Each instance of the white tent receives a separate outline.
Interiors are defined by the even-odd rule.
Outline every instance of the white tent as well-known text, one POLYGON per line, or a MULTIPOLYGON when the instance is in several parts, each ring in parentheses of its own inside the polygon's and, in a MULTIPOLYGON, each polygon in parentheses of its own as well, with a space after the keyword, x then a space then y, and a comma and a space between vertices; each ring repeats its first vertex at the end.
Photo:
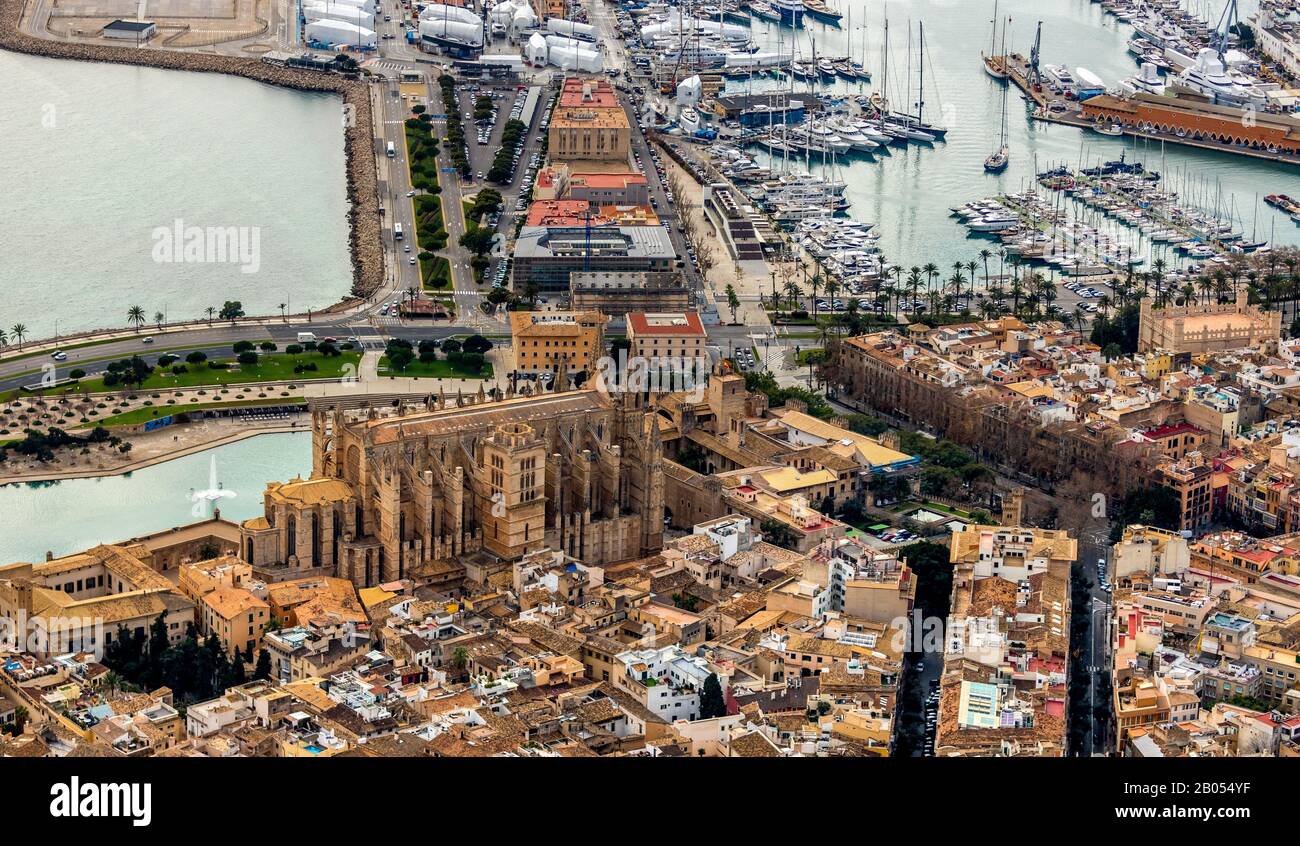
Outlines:
POLYGON ((558 18, 549 18, 546 23, 547 29, 554 34, 568 36, 572 36, 589 41, 593 41, 597 38, 595 28, 589 25, 558 18))
POLYGON ((484 44, 484 34, 481 22, 471 23, 457 20, 435 19, 421 19, 419 26, 420 36, 446 40, 474 48, 481 48, 484 44))
POLYGON ((365 29, 374 30, 374 16, 358 7, 340 3, 313 2, 315 0, 308 0, 302 4, 304 18, 309 23, 324 20, 331 20, 348 23, 365 29))
POLYGON ((420 20, 443 20, 482 25, 482 19, 475 13, 466 9, 441 3, 432 3, 424 8, 420 13, 420 20))
POLYGON ((376 44, 375 31, 345 22, 328 19, 323 19, 308 23, 305 29, 305 36, 308 40, 333 45, 342 45, 375 48, 376 44))
POLYGON ((362 9, 372 14, 378 11, 377 3, 373 0, 331 0, 331 2, 354 6, 362 9))
POLYGON ((506 25, 510 23, 513 18, 517 8, 510 0, 499 3, 492 7, 489 13, 489 20, 506 25))
POLYGON ((519 37, 524 32, 535 29, 540 24, 537 16, 529 6, 523 6, 516 11, 510 24, 510 31, 512 36, 519 37))
POLYGON ((542 67, 547 63, 548 51, 548 47, 546 39, 539 33, 533 33, 527 44, 526 51, 527 58, 529 63, 537 67, 542 67))
POLYGON ((549 46, 548 55, 549 62, 564 70, 574 70, 592 73, 600 72, 604 66, 599 52, 571 45, 571 39, 560 39, 560 46, 548 41, 549 46))
POLYGON ((676 94, 676 101, 679 106, 694 106, 700 101, 702 93, 702 82, 699 75, 694 75, 682 81, 677 87, 676 94))

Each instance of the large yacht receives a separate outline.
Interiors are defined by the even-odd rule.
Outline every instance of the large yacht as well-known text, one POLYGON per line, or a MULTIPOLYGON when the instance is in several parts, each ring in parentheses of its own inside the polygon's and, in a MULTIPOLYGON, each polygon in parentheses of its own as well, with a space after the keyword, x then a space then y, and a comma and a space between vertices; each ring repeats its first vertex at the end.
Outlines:
POLYGON ((1127 96, 1139 92, 1161 95, 1165 94, 1165 81, 1154 64, 1147 62, 1143 62, 1138 74, 1119 81, 1116 87, 1127 96))
POLYGON ((1213 98, 1214 102, 1221 105, 1240 106, 1249 105, 1260 110, 1267 104, 1267 96, 1252 78, 1226 70, 1216 51, 1210 48, 1202 48, 1197 55, 1196 64, 1180 73, 1176 79, 1178 86, 1213 98))

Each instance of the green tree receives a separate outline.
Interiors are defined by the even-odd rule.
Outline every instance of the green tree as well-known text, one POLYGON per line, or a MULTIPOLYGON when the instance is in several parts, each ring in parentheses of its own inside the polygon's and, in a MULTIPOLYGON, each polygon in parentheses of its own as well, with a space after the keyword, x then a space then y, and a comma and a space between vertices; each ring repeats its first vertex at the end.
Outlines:
POLYGON ((793 550, 796 545, 797 541, 794 531, 783 523, 771 518, 765 518, 760 525, 760 531, 765 541, 782 548, 793 550))
POLYGON ((740 305, 740 301, 736 291, 732 284, 728 284, 725 289, 725 293, 727 298, 727 303, 732 315, 732 322, 735 323, 737 318, 737 312, 740 305))
POLYGON ((708 719, 725 716, 727 712, 726 702, 717 673, 710 673, 703 686, 700 698, 700 719, 708 719))
POLYGON ((270 678, 271 670, 271 659, 268 651, 264 647, 258 654, 253 676, 254 680, 266 680, 270 678))
POLYGON ((225 301, 219 313, 221 319, 230 321, 232 324, 240 317, 245 315, 241 301, 225 301))
POLYGON ((136 304, 128 309, 128 322, 134 326, 136 332, 138 333, 141 325, 145 322, 145 310, 136 304))

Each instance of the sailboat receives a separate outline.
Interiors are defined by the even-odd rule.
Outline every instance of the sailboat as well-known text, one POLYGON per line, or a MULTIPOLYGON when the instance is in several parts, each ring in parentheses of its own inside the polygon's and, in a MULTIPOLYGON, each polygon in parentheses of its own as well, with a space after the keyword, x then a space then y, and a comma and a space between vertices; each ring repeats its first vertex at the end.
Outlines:
MULTIPOLYGON (((999 173, 1005 170, 1009 164, 1009 148, 1007 142, 1007 96, 1010 86, 1003 86, 1002 93, 1000 139, 1000 146, 984 160, 984 171, 992 173, 999 173)), ((1005 23, 1003 29, 1003 46, 1005 50, 1005 23)))
MULTIPOLYGON (((994 53, 997 36, 997 0, 995 0, 993 22, 989 54, 982 54, 983 65, 986 73, 993 78, 1000 81, 1005 81, 1010 77, 1005 68, 1005 55, 997 57, 994 53)), ((1005 26, 1004 28, 1004 46, 1005 44, 1005 26)))

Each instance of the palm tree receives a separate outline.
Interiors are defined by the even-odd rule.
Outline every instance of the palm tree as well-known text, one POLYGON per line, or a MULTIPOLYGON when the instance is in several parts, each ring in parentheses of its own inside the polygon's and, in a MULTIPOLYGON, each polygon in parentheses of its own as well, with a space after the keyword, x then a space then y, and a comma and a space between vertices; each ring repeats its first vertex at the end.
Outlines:
POLYGON ((993 254, 994 253, 986 248, 979 251, 978 256, 983 263, 985 282, 986 289, 989 282, 989 272, 988 263, 993 254))
POLYGON ((823 285, 823 291, 826 296, 831 302, 832 308, 834 305, 833 299, 840 289, 839 284, 832 278, 827 278, 823 285))
POLYGON ((888 272, 893 276, 896 299, 894 313, 897 314, 899 307, 898 297, 901 296, 902 288, 898 285, 903 271, 901 265, 894 265, 890 267, 888 272))
POLYGON ((957 262, 954 266, 954 273, 949 277, 948 281, 951 286, 951 293, 944 294, 944 309, 945 313, 950 313, 953 309, 960 308, 961 290, 966 278, 962 274, 963 263, 957 262))
POLYGON ((8 345, 8 336, 5 330, 0 326, 0 349, 2 349, 8 345))
POLYGON ((913 265, 909 271, 907 281, 904 286, 909 292, 909 306, 915 311, 914 307, 921 284, 921 276, 923 272, 922 268, 913 265))
MULTIPOLYGON (((798 310, 804 295, 804 292, 797 281, 791 279, 784 284, 783 288, 783 292, 788 299, 788 302, 792 310, 798 310)), ((814 301, 814 310, 815 308, 815 299, 814 301)))
POLYGON ((141 325, 145 320, 145 313, 142 307, 138 306, 131 306, 128 311, 128 323, 134 324, 136 333, 138 333, 141 325))
MULTIPOLYGON (((964 311, 969 311, 971 298, 974 291, 974 286, 976 270, 978 265, 975 261, 967 261, 965 266, 970 284, 966 293, 966 302, 964 311)), ((986 274, 986 286, 987 284, 987 272, 986 274)))
POLYGON ((287 307, 287 303, 280 303, 278 306, 279 310, 281 311, 282 321, 286 321, 286 314, 285 314, 287 307))
POLYGON ((10 333, 11 335, 17 343, 20 351, 21 351, 23 342, 27 334, 27 328, 23 323, 18 323, 10 328, 10 333))

